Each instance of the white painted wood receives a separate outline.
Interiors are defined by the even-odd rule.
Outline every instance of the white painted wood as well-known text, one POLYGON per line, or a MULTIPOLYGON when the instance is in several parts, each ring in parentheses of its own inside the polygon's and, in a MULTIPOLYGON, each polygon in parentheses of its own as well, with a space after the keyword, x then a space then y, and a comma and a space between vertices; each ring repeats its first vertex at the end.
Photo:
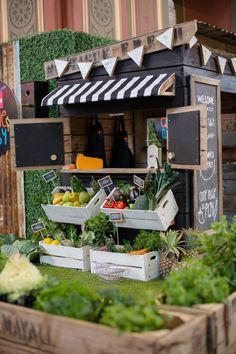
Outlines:
MULTIPOLYGON (((122 210, 124 222, 118 224, 118 227, 123 227, 137 229, 142 229, 155 230, 166 231, 173 221, 178 211, 178 206, 171 190, 170 189, 163 198, 159 204, 155 211, 143 210, 124 209, 122 210)), ((108 215, 112 212, 120 212, 120 209, 113 209, 103 208, 104 202, 100 209, 103 212, 108 215)), ((112 195, 115 196, 119 194, 116 187, 114 188, 111 193, 108 197, 108 199, 112 199, 112 195)))
POLYGON ((135 49, 128 52, 127 53, 130 58, 139 66, 141 67, 142 66, 144 51, 144 45, 141 46, 135 49))
POLYGON ((230 59, 232 68, 233 69, 233 73, 236 74, 236 57, 230 59))
POLYGON ((188 46, 190 49, 198 42, 198 38, 197 40, 196 36, 193 36, 190 41, 189 40, 188 46))
MULTIPOLYGON (((100 190, 91 200, 86 207, 67 207, 56 205, 41 205, 48 218, 53 221, 64 223, 70 223, 78 225, 84 224, 82 223, 92 216, 96 215, 100 212, 100 208, 103 203, 107 197, 106 193, 104 189, 100 189, 100 190)), ((92 190, 88 188, 87 191, 92 190)))
POLYGON ((228 59, 218 56, 217 57, 217 63, 220 74, 223 75, 225 68, 227 60, 228 59))
POLYGON ((157 159, 159 154, 159 150, 157 146, 154 144, 152 144, 148 146, 147 152, 147 156, 148 168, 155 168, 155 170, 158 166, 157 165, 157 159))
POLYGON ((79 248, 64 246, 47 244, 41 241, 39 244, 41 249, 40 258, 40 263, 48 264, 60 267, 64 267, 80 269, 84 271, 90 271, 90 252, 91 246, 86 246, 79 248))
POLYGON ((68 66, 69 62, 64 60, 59 60, 55 59, 54 61, 58 75, 58 77, 61 77, 65 72, 68 66))
POLYGON ((160 259, 159 252, 150 252, 146 254, 142 255, 134 255, 122 253, 114 252, 110 252, 100 251, 95 249, 91 249, 90 252, 91 272, 99 274, 100 266, 102 265, 107 266, 108 272, 114 267, 119 267, 125 271, 122 273, 122 277, 132 279, 144 281, 148 281, 157 278, 159 275, 159 265, 160 259))
POLYGON ((167 30, 163 32, 163 33, 156 37, 156 40, 162 44, 169 49, 172 50, 173 46, 174 32, 174 28, 172 27, 167 30))
POLYGON ((202 65, 205 65, 203 66, 207 65, 207 63, 210 58, 212 53, 208 48, 203 45, 200 45, 201 53, 202 65))
POLYGON ((42 264, 46 264, 51 265, 56 267, 60 267, 67 268, 75 269, 83 271, 87 271, 85 270, 84 269, 84 265, 82 260, 71 259, 69 258, 65 258, 53 256, 42 255, 41 257, 40 255, 40 263, 42 264))
POLYGON ((88 77, 88 76, 92 68, 93 64, 93 62, 78 62, 78 66, 80 70, 81 74, 84 80, 85 79, 88 77))
POLYGON ((110 77, 113 76, 114 71, 117 63, 118 57, 114 57, 106 59, 105 59, 101 61, 102 63, 102 64, 110 77))

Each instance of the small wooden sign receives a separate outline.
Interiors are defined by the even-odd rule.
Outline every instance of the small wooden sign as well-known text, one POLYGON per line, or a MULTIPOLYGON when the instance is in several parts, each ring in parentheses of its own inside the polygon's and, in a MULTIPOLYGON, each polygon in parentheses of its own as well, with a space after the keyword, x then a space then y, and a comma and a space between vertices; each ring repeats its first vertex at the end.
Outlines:
POLYGON ((39 232, 45 229, 45 226, 43 222, 37 222, 39 223, 32 224, 31 227, 33 231, 34 232, 39 232))
POLYGON ((112 180, 110 176, 111 175, 108 175, 98 180, 98 183, 101 188, 104 188, 109 186, 113 184, 112 180))
POLYGON ((133 183, 139 187, 139 188, 143 189, 144 187, 144 182, 145 184, 144 180, 139 177, 135 175, 133 177, 133 183))
POLYGON ((56 174, 54 170, 52 170, 42 176, 45 182, 47 183, 55 179, 56 178, 57 178, 56 174))
POLYGON ((122 212, 111 212, 109 215, 109 221, 115 223, 122 222, 124 221, 122 212))

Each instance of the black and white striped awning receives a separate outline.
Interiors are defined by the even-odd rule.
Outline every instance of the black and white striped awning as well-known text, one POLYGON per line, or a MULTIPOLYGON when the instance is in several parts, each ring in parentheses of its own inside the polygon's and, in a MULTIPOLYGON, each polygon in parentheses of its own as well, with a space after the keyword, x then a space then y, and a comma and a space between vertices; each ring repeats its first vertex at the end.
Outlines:
POLYGON ((89 81, 85 81, 75 84, 67 84, 63 86, 60 86, 46 96, 42 101, 42 106, 62 105, 82 103, 104 101, 118 100, 141 97, 175 95, 175 74, 168 74, 164 73, 157 76, 153 75, 129 77, 130 78, 111 79, 107 81, 103 80, 91 82, 89 81))

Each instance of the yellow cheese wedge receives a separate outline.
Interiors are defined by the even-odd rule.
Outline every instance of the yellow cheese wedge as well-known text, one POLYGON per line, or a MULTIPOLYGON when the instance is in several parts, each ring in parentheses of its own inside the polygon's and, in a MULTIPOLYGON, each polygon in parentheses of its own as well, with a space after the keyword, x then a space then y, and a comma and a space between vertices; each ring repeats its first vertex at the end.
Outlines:
POLYGON ((103 167, 103 160, 98 158, 94 158, 85 156, 82 154, 78 154, 76 158, 76 168, 80 170, 85 170, 102 169, 103 167))

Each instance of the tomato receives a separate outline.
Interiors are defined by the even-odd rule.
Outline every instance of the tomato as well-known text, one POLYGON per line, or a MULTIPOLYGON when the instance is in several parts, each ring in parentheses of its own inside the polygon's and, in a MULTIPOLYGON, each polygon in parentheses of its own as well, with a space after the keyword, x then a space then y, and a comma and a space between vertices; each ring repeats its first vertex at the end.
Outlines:
POLYGON ((114 203, 114 208, 119 209, 123 209, 127 207, 126 203, 123 201, 118 201, 114 203))
POLYGON ((114 206, 115 202, 112 200, 108 200, 110 199, 106 200, 106 201, 103 207, 106 208, 114 208, 114 206))

